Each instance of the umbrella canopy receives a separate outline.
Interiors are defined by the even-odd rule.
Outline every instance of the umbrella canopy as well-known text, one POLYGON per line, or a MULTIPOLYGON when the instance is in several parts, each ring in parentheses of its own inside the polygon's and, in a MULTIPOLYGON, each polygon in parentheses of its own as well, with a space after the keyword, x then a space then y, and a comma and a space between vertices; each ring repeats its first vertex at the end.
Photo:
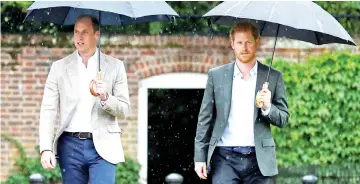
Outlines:
MULTIPOLYGON (((156 21, 171 21, 171 19, 180 16, 164 1, 35 1, 27 10, 27 14, 24 21, 45 21, 61 25, 74 25, 78 16, 85 14, 92 15, 98 19, 100 25, 116 25, 123 26, 132 24, 156 21)), ((99 51, 98 56, 99 66, 98 68, 100 72, 100 53, 99 51)), ((98 46, 100 51, 100 40, 98 46)))
POLYGON ((220 4, 202 16, 205 17, 211 17, 216 24, 231 25, 242 19, 248 19, 258 25, 261 36, 275 36, 298 40, 304 41, 318 45, 332 43, 338 43, 352 45, 356 45, 352 38, 337 20, 331 15, 315 3, 310 1, 227 1, 220 4))
POLYGON ((212 9, 203 16, 204 17, 210 18, 215 24, 232 25, 241 20, 246 20, 254 23, 258 26, 261 36, 269 36, 276 37, 268 74, 267 74, 265 82, 267 83, 273 59, 276 43, 278 37, 293 39, 312 43, 317 45, 333 43, 347 44, 356 46, 356 44, 347 32, 335 18, 316 4, 310 1, 225 1, 212 9))
POLYGON ((61 25, 74 25, 77 17, 83 14, 88 14, 97 18, 101 25, 118 25, 123 26, 138 23, 156 21, 170 21, 172 18, 180 16, 164 1, 93 1, 35 1, 27 10, 27 14, 25 20, 46 21, 61 25))

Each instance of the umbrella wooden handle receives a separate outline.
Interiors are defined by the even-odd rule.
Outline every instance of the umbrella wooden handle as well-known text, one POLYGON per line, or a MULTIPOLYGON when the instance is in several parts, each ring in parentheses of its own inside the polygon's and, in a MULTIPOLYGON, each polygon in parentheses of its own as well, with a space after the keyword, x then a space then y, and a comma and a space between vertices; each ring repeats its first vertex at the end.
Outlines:
MULTIPOLYGON (((90 89, 90 93, 94 96, 99 96, 99 94, 94 91, 96 90, 94 90, 96 86, 96 81, 95 80, 91 80, 89 87, 90 89)), ((102 80, 102 76, 101 72, 98 72, 98 80, 102 80)))
MULTIPOLYGON (((256 96, 256 105, 258 108, 262 108, 264 104, 262 101, 259 101, 259 97, 258 93, 259 95, 259 91, 256 96)), ((265 82, 262 87, 262 89, 268 89, 268 84, 270 83, 266 82, 265 82)))

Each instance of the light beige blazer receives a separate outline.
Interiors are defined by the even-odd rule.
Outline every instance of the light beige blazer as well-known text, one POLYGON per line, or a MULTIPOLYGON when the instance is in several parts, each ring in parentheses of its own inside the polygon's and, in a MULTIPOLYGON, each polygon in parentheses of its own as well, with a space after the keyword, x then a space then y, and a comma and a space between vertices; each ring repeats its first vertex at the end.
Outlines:
MULTIPOLYGON (((107 84, 107 89, 109 96, 106 105, 102 106, 98 97, 93 102, 93 106, 91 114, 91 121, 94 145, 99 155, 104 159, 111 163, 115 164, 125 161, 124 154, 121 142, 121 131, 116 119, 129 117, 130 111, 130 104, 126 72, 123 62, 110 56, 101 53, 101 59, 100 64, 103 77, 103 81, 107 84)), ((56 156, 57 152, 57 143, 58 139, 72 118, 76 108, 80 95, 78 91, 79 82, 77 54, 76 52, 64 58, 53 63, 50 70, 45 86, 41 107, 39 128, 40 152, 44 150, 52 150, 56 156), (58 116, 61 124, 54 137, 54 126, 58 116)))

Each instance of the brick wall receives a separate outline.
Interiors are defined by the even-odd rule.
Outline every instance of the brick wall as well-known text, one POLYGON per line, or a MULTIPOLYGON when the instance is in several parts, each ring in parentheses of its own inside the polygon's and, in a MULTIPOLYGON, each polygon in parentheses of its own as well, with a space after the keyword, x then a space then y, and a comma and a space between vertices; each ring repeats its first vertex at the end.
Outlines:
MULTIPOLYGON (((45 82, 51 63, 72 53, 74 49, 71 44, 71 36, 55 38, 39 35, 2 35, 1 66, 1 132, 14 137, 24 144, 27 153, 34 156, 39 154, 34 149, 38 144, 38 131, 39 111, 45 82)), ((110 36, 104 35, 102 39, 103 46, 102 51, 125 62, 128 78, 132 110, 132 114, 128 119, 119 122, 123 131, 122 140, 126 154, 136 159, 137 127, 138 82, 142 79, 155 75, 173 72, 196 72, 205 73, 212 67, 227 63, 233 59, 233 55, 230 49, 228 39, 224 37, 216 37, 212 40, 208 37, 186 36, 110 36)), ((349 49, 353 52, 360 53, 360 48, 354 48, 336 45, 325 46, 311 46, 301 43, 280 40, 277 46, 275 58, 282 58, 297 62, 304 61, 308 55, 320 55, 326 50, 349 49)), ((1 181, 5 180, 10 173, 14 163, 13 160, 18 154, 14 146, 1 138, 1 181)), ((271 56, 272 50, 272 39, 263 39, 258 55, 260 60, 271 56)))

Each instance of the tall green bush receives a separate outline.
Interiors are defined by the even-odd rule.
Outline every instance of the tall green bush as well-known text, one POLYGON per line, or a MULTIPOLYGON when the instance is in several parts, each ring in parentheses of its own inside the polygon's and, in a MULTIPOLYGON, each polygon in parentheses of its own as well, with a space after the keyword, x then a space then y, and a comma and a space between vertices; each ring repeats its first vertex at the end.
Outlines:
POLYGON ((324 165, 335 164, 356 163, 360 163, 360 150, 359 146, 360 142, 360 56, 356 54, 346 53, 325 53, 319 57, 311 57, 307 62, 299 64, 282 61, 274 62, 273 67, 283 72, 284 81, 286 85, 290 114, 290 118, 288 126, 282 129, 274 128, 272 130, 276 140, 278 162, 280 166, 307 165, 324 165))

